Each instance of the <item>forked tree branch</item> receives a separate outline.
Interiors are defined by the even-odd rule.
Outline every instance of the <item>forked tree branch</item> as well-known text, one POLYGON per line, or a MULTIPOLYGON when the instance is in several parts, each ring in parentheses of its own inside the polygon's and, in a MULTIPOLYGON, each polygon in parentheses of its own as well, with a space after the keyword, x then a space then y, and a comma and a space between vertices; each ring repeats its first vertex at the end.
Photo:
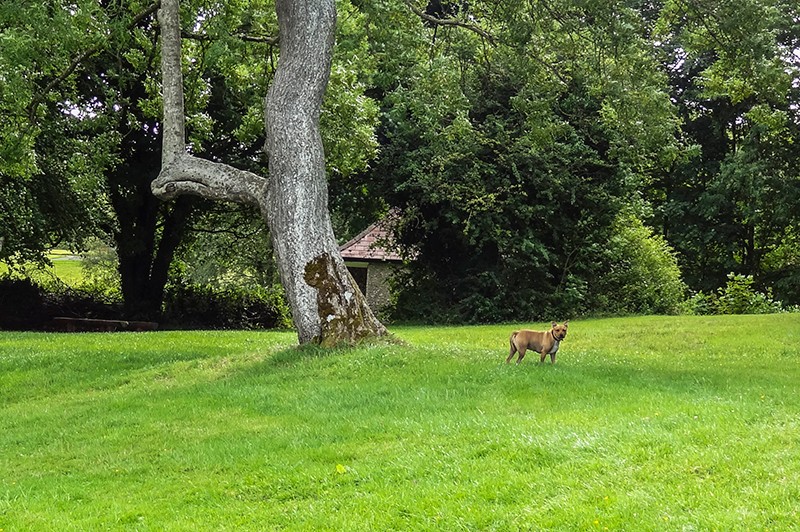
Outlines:
POLYGON ((210 199, 257 205, 266 185, 267 180, 255 174, 237 169, 231 166, 194 157, 186 153, 184 96, 181 57, 181 35, 179 17, 179 0, 163 0, 158 16, 161 29, 162 47, 161 55, 163 112, 162 153, 162 168, 160 174, 151 184, 153 194, 163 199, 170 199, 183 194, 201 196, 210 199))
MULTIPOLYGON (((280 39, 276 36, 258 36, 241 33, 236 33, 231 35, 242 41, 247 42, 260 43, 272 45, 277 45, 280 39)), ((199 41, 213 41, 215 38, 207 34, 201 33, 190 32, 182 30, 181 34, 183 38, 199 41)))
POLYGON ((476 25, 464 22, 455 18, 437 18, 426 13, 415 4, 414 0, 405 0, 405 3, 411 11, 425 21, 438 26, 452 26, 464 28, 479 35, 488 41, 493 45, 495 44, 494 38, 490 33, 476 25))
POLYGON ((171 199, 184 194, 198 196, 208 199, 260 206, 259 199, 263 194, 268 181, 262 176, 221 163, 206 160, 186 154, 180 154, 163 167, 158 177, 151 184, 152 193, 163 200, 171 199))

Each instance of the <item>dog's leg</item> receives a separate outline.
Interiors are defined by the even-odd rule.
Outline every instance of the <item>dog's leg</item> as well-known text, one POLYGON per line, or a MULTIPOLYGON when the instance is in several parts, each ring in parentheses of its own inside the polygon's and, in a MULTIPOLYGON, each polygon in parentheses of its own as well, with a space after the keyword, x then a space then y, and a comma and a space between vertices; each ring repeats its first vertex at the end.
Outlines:
POLYGON ((547 354, 546 351, 542 351, 540 355, 540 364, 542 364, 546 361, 545 360, 547 354))
POLYGON ((514 355, 516 352, 516 347, 514 343, 514 335, 512 335, 510 339, 510 353, 506 360, 506 363, 509 363, 512 359, 514 355))
POLYGON ((519 354, 516 364, 520 364, 520 363, 524 357, 526 352, 526 348, 527 347, 523 346, 519 348, 519 354))
POLYGON ((556 358, 556 353, 552 353, 550 354, 551 364, 555 364, 556 358))

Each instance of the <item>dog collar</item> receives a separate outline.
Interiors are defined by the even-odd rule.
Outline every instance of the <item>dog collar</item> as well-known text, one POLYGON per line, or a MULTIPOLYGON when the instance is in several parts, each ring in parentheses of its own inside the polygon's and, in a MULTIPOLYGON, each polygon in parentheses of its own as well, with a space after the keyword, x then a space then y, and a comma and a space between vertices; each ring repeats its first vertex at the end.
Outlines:
POLYGON ((551 335, 556 343, 558 343, 562 340, 559 340, 556 336, 553 331, 553 329, 551 329, 551 335))

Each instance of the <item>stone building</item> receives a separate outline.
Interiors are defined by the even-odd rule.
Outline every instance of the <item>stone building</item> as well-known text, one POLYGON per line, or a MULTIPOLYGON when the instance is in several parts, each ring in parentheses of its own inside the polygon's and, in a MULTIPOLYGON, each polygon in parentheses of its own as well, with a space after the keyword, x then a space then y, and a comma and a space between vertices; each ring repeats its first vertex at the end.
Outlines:
POLYGON ((383 246, 388 240, 388 232, 378 222, 371 225, 348 242, 340 246, 340 251, 347 267, 354 279, 365 296, 370 307, 376 313, 381 311, 390 301, 390 294, 388 280, 392 273, 403 264, 402 258, 395 252, 383 246))

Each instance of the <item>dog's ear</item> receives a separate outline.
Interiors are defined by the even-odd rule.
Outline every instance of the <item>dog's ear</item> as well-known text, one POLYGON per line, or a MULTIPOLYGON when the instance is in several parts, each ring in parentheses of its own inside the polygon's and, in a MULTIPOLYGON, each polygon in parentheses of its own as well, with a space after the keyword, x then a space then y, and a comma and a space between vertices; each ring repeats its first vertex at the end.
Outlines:
POLYGON ((554 321, 552 322, 551 323, 551 327, 553 327, 553 328, 557 326, 558 324, 558 323, 554 321))
POLYGON ((566 320, 563 325, 566 327, 568 326, 569 320, 566 320))

